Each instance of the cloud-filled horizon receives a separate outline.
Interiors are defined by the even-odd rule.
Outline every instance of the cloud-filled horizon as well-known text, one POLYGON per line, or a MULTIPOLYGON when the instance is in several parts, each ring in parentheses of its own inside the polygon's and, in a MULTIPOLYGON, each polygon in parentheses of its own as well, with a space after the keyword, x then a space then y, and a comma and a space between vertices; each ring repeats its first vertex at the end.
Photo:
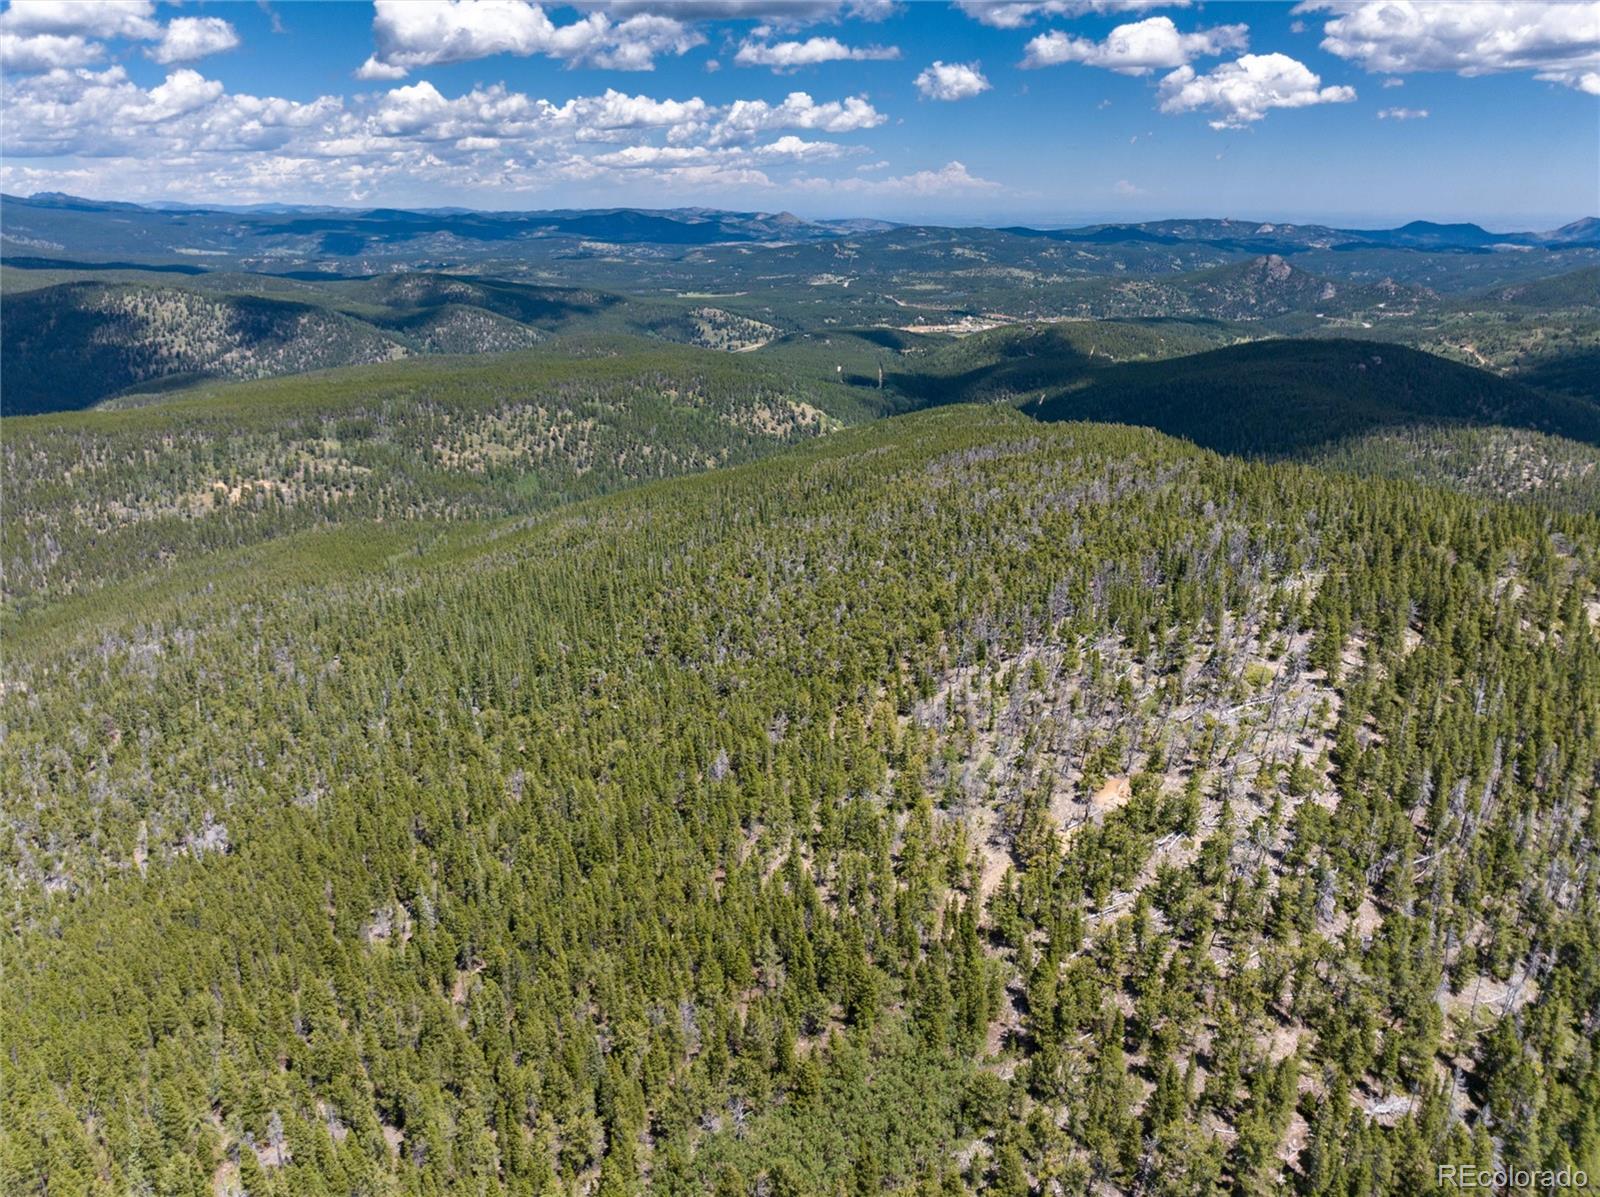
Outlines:
POLYGON ((526 209, 598 206, 709 206, 833 216, 1028 222, 1210 216, 1346 223, 1418 217, 1474 220, 1492 227, 1547 227, 1600 209, 1600 3, 1311 0, 1293 5, 1099 0, 958 0, 957 4, 854 0, 615 0, 544 6, 527 0, 378 0, 374 3, 166 5, 147 0, 13 0, 0 13, 0 187, 146 202, 526 209))

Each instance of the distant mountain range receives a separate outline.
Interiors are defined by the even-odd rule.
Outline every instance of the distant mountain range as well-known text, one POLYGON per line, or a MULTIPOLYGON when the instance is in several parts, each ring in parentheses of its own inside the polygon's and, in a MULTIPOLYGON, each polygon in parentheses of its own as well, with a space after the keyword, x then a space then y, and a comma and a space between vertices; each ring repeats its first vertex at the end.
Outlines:
POLYGON ((1228 220, 1162 221, 1133 224, 1107 224, 1074 229, 1037 230, 1024 227, 1008 227, 1001 230, 1018 235, 1044 237, 1060 241, 1099 244, 1139 241, 1168 245, 1200 243, 1252 253, 1292 252, 1298 249, 1350 249, 1385 247, 1433 251, 1491 252, 1498 247, 1600 247, 1600 218, 1584 218, 1551 231, 1493 232, 1471 223, 1442 224, 1417 220, 1395 229, 1359 230, 1317 225, 1301 225, 1228 220))
MULTIPOLYGON (((901 226, 878 220, 808 220, 789 213, 735 212, 701 208, 649 210, 631 208, 498 212, 458 209, 355 209, 267 204, 244 207, 142 205, 85 199, 59 193, 41 193, 28 197, 0 196, 6 217, 0 247, 7 256, 134 257, 143 261, 224 259, 262 264, 278 260, 435 257, 441 260, 516 254, 544 243, 677 247, 808 243, 881 233, 901 226)), ((1173 220, 1064 229, 1006 228, 999 231, 1019 237, 1088 245, 1204 246, 1237 254, 1286 254, 1315 250, 1353 251, 1377 248, 1481 254, 1503 249, 1600 248, 1600 219, 1590 217, 1547 232, 1492 232, 1477 225, 1416 221, 1395 229, 1364 230, 1237 220, 1173 220)))
MULTIPOLYGON (((552 239, 675 246, 806 241, 832 238, 862 228, 862 222, 814 222, 786 213, 744 213, 699 209, 651 211, 630 208, 512 212, 485 212, 457 209, 411 210, 380 208, 363 210, 267 205, 245 209, 135 205, 97 202, 54 192, 27 197, 0 196, 6 214, 5 252, 49 250, 65 253, 246 258, 393 256, 426 253, 455 256, 552 239), (115 224, 103 219, 114 212, 115 224)), ((887 222, 868 222, 867 228, 888 228, 887 222)))

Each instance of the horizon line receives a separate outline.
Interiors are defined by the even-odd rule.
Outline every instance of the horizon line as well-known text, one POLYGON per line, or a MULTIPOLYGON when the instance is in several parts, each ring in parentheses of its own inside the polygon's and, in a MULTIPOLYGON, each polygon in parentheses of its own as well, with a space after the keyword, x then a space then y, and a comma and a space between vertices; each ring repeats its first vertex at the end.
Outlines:
POLYGON ((1582 215, 1548 225, 1533 217, 1455 218, 1369 214, 1351 214, 1314 219, 1275 217, 1248 217, 1208 214, 1138 214, 1098 216, 1089 211, 1061 217, 964 215, 915 219, 863 214, 808 216, 789 209, 737 208, 702 205, 651 207, 622 203, 493 208, 448 203, 412 205, 379 202, 363 205, 307 201, 265 200, 246 203, 182 199, 136 200, 106 198, 61 191, 37 191, 24 196, 0 191, 0 202, 57 198, 95 204, 131 206, 154 212, 175 209, 227 212, 272 208, 360 213, 384 210, 421 213, 446 211, 503 216, 566 212, 624 211, 646 213, 677 213, 698 212, 770 217, 791 216, 815 225, 856 220, 906 227, 979 228, 997 231, 1014 226, 1041 230, 1070 229, 1100 225, 1130 225, 1209 220, 1229 224, 1327 227, 1336 231, 1380 231, 1417 223, 1445 226, 1472 225, 1487 233, 1517 234, 1556 231, 1600 216, 1582 215), (1490 223, 1525 221, 1524 227, 1493 227, 1490 223), (1336 221, 1400 222, 1396 223, 1344 224, 1336 221))

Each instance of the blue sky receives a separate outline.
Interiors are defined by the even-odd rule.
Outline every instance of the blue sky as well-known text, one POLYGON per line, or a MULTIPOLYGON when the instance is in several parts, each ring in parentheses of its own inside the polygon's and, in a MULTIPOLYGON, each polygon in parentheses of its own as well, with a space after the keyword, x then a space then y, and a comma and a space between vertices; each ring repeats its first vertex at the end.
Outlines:
POLYGON ((159 4, 146 0, 13 0, 0 15, 4 105, 0 183, 8 193, 59 190, 109 199, 530 208, 610 205, 705 206, 942 221, 1060 223, 1186 215, 1381 225, 1420 217, 1539 229, 1600 212, 1600 4, 1339 0, 1291 5, 1088 0, 955 4, 882 0, 619 0, 562 7, 517 0, 159 4))

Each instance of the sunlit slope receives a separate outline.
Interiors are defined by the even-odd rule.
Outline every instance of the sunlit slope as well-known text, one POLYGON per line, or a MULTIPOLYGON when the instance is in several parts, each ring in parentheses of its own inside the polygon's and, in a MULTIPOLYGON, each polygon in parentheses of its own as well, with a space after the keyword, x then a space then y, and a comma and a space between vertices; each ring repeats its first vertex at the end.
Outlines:
POLYGON ((1600 1004, 1594 769, 1600 754, 1600 536, 1593 521, 1397 483, 1223 457, 1139 428, 1037 423, 1005 407, 927 412, 849 430, 737 469, 655 482, 341 572, 316 559, 247 578, 225 602, 105 610, 97 627, 8 646, 1 783, 8 952, 0 1187, 8 1193, 245 1190, 256 1192, 1027 1192, 1038 1182, 1130 1193, 1426 1191, 1436 1159, 1555 1159, 1600 1172, 1591 1012, 1600 1004))
POLYGON ((739 356, 616 338, 562 351, 404 362, 251 383, 209 386, 128 410, 4 419, 4 552, 7 594, 12 603, 38 603, 133 573, 296 530, 365 521, 406 522, 524 512, 639 481, 741 461, 860 415, 847 393, 800 383, 739 356))

